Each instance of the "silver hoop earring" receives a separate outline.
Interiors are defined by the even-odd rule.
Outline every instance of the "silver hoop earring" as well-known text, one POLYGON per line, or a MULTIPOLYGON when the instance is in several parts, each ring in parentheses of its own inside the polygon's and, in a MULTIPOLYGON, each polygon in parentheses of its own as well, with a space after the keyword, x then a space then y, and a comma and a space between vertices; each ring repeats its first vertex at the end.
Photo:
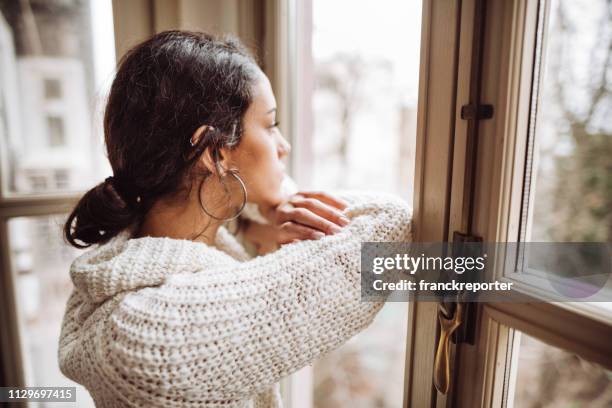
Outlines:
POLYGON ((247 199, 247 192, 246 187, 242 179, 238 175, 236 171, 230 171, 229 172, 238 182, 242 191, 243 199, 242 203, 237 212, 233 215, 229 217, 219 217, 211 213, 206 207, 202 199, 202 187, 204 184, 204 182, 201 183, 199 188, 198 195, 200 206, 205 214, 214 219, 223 222, 232 220, 236 218, 241 214, 244 209, 246 205, 247 199))

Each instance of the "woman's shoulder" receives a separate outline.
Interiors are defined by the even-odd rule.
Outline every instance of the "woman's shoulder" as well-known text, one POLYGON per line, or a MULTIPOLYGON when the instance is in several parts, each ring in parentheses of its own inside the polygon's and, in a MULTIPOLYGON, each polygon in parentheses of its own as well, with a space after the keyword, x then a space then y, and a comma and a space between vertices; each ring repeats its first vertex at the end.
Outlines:
POLYGON ((193 273, 222 265, 231 265, 241 261, 243 256, 238 248, 240 244, 236 242, 229 232, 224 228, 218 232, 217 247, 200 242, 164 237, 150 237, 130 238, 129 234, 124 233, 120 234, 104 244, 95 246, 74 260, 70 268, 70 275, 75 288, 96 303, 102 302, 120 293, 138 290, 143 288, 157 286, 165 282, 168 277, 172 275, 193 273))

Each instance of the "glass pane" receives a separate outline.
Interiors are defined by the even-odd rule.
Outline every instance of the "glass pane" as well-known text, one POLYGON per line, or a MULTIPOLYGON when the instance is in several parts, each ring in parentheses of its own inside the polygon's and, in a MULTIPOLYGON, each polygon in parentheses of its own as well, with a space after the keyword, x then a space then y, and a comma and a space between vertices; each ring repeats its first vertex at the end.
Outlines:
MULTIPOLYGON (((416 135, 416 117, 420 44, 421 5, 418 1, 399 2, 388 0, 374 2, 349 0, 335 1, 312 0, 312 30, 306 33, 312 44, 311 53, 299 67, 299 84, 312 83, 312 88, 299 90, 298 139, 294 141, 297 180, 301 187, 327 190, 354 189, 392 192, 412 203, 416 135)), ((399 407, 403 398, 407 308, 406 303, 387 303, 372 325, 342 347, 317 361, 313 367, 313 405, 320 408, 352 406, 363 407, 399 407)))
POLYGON ((529 221, 523 232, 525 241, 588 242, 612 242, 612 236, 612 108, 612 74, 610 70, 612 47, 612 5, 607 0, 552 0, 549 5, 547 30, 543 35, 542 59, 544 63, 539 88, 541 102, 538 106, 538 122, 532 139, 534 154, 530 195, 527 199, 530 208, 529 221))
MULTIPOLYGON (((612 243, 612 123, 609 119, 612 109, 612 76, 610 72, 610 63, 612 55, 612 4, 605 0, 544 0, 540 2, 529 130, 521 220, 520 240, 524 242, 567 242, 612 243)), ((576 280, 605 277, 604 274, 596 276, 587 268, 576 268, 562 258, 568 254, 559 254, 546 259, 546 265, 564 265, 565 268, 551 266, 543 269, 536 259, 527 255, 518 258, 516 271, 507 271, 506 275, 549 293, 555 292, 552 288, 570 274, 576 280)), ((612 280, 599 286, 598 301, 610 299, 612 280)), ((593 305, 609 315, 609 305, 600 302, 593 305)), ((587 301, 594 297, 587 294, 575 300, 587 301)), ((582 264, 594 261, 594 257, 587 257, 582 264)))
MULTIPOLYGON (((15 286, 18 309, 21 322, 21 336, 24 354, 26 386, 77 386, 77 407, 94 407, 93 402, 85 389, 63 376, 58 365, 58 344, 62 320, 68 298, 73 287, 69 274, 70 263, 78 254, 77 250, 63 242, 61 233, 62 225, 67 215, 24 217, 10 219, 8 224, 10 241, 11 262, 15 279, 15 286)), ((53 402, 52 406, 59 405, 53 402)))
POLYGON ((104 99, 115 62, 111 0, 36 0, 22 1, 0 0, 0 146, 2 157, 2 195, 84 190, 96 183, 109 171, 103 152, 101 117, 104 99), (59 183, 54 178, 58 172, 65 175, 59 183))
POLYGON ((521 333, 520 344, 518 352, 518 363, 513 406, 518 407, 568 407, 612 407, 612 372, 596 364, 588 362, 573 354, 549 345, 531 337, 521 333))

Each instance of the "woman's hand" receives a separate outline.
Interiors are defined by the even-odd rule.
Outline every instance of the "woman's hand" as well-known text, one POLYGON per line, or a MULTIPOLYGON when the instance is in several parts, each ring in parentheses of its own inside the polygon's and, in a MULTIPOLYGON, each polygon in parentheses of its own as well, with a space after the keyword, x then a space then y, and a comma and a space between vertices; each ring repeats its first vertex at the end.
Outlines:
POLYGON ((279 244, 287 243, 307 239, 317 239, 340 232, 342 227, 348 224, 350 220, 341 212, 348 206, 345 202, 326 193, 320 192, 299 192, 291 196, 285 202, 263 214, 271 223, 279 228, 280 232, 279 244))
POLYGON ((302 240, 317 239, 340 232, 342 228, 349 223, 349 219, 341 212, 348 206, 345 202, 326 193, 320 192, 299 192, 288 197, 286 201, 275 207, 262 211, 262 215, 269 221, 270 225, 264 225, 252 223, 246 228, 245 237, 256 245, 260 254, 270 252, 276 249, 281 245, 302 240))

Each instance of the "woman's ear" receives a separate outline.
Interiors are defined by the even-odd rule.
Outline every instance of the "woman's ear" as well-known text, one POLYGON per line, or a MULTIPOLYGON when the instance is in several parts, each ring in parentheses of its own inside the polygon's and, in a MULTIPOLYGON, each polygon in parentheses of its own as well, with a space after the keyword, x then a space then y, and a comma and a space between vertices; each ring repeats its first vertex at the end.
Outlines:
MULTIPOLYGON (((226 171, 231 168, 231 151, 225 148, 215 149, 209 145, 203 152, 200 157, 199 160, 204 167, 213 174, 220 176, 224 176, 226 171)), ((214 127, 207 125, 202 125, 195 131, 190 140, 191 145, 194 146, 200 142, 201 138, 205 136, 206 132, 215 131, 214 127)))
POLYGON ((200 160, 206 169, 212 173, 218 176, 223 176, 223 166, 220 161, 221 157, 219 157, 218 150, 216 151, 209 145, 204 151, 200 157, 200 160))
POLYGON ((230 158, 229 157, 228 150, 223 148, 216 150, 210 146, 205 149, 200 158, 202 165, 206 167, 207 170, 216 175, 220 177, 225 176, 226 172, 231 168, 230 158))
MULTIPOLYGON (((215 160, 214 153, 209 145, 200 156, 198 160, 203 167, 207 169, 210 173, 220 175, 221 172, 220 165, 217 164, 219 160, 215 160)), ((192 147, 196 146, 207 133, 205 132, 214 131, 214 127, 207 125, 202 125, 194 132, 189 141, 192 147)))

